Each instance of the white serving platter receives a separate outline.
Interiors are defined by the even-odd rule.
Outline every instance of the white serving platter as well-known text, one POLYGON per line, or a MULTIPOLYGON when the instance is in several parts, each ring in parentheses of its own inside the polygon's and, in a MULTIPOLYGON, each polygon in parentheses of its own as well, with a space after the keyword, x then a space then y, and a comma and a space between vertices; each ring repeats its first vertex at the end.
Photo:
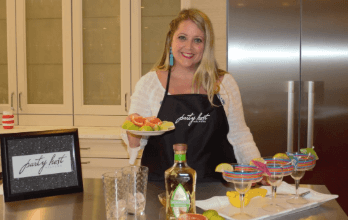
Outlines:
POLYGON ((147 136, 158 136, 164 134, 166 132, 171 131, 175 129, 175 126, 171 126, 173 127, 169 127, 168 130, 152 131, 142 131, 132 130, 128 130, 122 129, 136 135, 147 136))
MULTIPOLYGON (((285 194, 289 194, 288 197, 284 196, 279 196, 276 201, 280 205, 286 209, 281 212, 268 212, 262 209, 263 205, 269 204, 270 200, 270 196, 263 197, 256 197, 250 200, 250 203, 244 208, 244 212, 254 216, 254 220, 268 219, 279 218, 279 217, 299 212, 313 208, 318 206, 328 201, 338 198, 338 195, 327 194, 323 194, 307 188, 299 188, 299 193, 310 191, 310 193, 304 197, 310 202, 302 205, 293 205, 286 202, 286 201, 290 195, 295 193, 295 188, 291 185, 283 182, 281 186, 277 188, 277 193, 285 194)), ((204 210, 213 209, 219 212, 219 216, 220 215, 227 219, 234 219, 229 216, 240 212, 240 208, 237 208, 231 205, 229 201, 227 196, 216 196, 206 200, 196 200, 196 206, 204 210)), ((271 186, 262 186, 261 188, 267 189, 267 195, 270 195, 271 191, 271 186)))

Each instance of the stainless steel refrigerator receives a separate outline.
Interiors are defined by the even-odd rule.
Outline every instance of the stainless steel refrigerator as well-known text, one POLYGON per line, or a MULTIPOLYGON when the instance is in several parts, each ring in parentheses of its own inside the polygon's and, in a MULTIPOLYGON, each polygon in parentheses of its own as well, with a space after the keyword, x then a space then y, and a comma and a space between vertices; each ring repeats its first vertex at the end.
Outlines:
POLYGON ((263 156, 271 156, 276 153, 314 146, 319 158, 317 165, 311 173, 304 176, 311 177, 319 184, 342 175, 347 179, 348 173, 348 37, 348 0, 228 0, 227 4, 228 54, 228 71, 233 75, 237 82, 241 93, 245 117, 246 121, 263 156))

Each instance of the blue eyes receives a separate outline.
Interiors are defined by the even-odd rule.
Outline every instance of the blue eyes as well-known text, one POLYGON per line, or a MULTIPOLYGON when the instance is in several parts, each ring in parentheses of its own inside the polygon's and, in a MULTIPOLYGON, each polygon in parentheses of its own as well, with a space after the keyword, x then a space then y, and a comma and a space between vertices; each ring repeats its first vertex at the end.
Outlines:
POLYGON ((185 40, 187 38, 184 36, 179 36, 178 38, 181 40, 185 40))
POLYGON ((201 39, 197 38, 193 40, 196 42, 194 43, 201 43, 203 41, 201 39))
MULTIPOLYGON (((203 42, 202 39, 198 38, 195 38, 194 41, 196 43, 202 43, 203 42)), ((183 41, 187 39, 185 36, 180 36, 177 38, 183 41)))

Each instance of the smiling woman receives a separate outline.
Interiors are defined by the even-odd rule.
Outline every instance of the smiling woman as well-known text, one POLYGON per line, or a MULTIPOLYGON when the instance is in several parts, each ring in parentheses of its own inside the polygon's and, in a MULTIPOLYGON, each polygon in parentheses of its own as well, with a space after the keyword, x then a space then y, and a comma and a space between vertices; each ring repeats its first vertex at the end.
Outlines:
POLYGON ((169 121, 174 123, 175 129, 157 136, 146 137, 146 133, 140 136, 129 133, 125 133, 121 136, 129 148, 130 158, 134 158, 138 151, 144 148, 141 164, 149 168, 149 179, 163 181, 165 171, 174 164, 173 144, 182 143, 187 145, 187 164, 197 172, 197 181, 222 181, 221 173, 215 173, 215 167, 221 163, 248 163, 252 159, 260 157, 260 153, 254 142, 249 129, 245 124, 238 87, 232 76, 225 71, 218 68, 214 53, 214 33, 211 21, 204 13, 196 9, 186 9, 181 11, 179 15, 170 22, 167 34, 162 57, 150 72, 143 76, 137 84, 131 99, 131 104, 127 120, 135 116, 140 116, 144 117, 155 116, 163 121, 169 121))

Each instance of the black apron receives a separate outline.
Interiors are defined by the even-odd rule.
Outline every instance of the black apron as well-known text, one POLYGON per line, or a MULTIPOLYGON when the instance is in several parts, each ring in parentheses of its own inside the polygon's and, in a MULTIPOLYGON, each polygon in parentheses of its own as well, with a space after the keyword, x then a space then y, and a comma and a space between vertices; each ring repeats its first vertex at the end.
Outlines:
POLYGON ((216 166, 221 163, 236 163, 232 145, 228 141, 227 136, 229 129, 227 118, 223 107, 216 94, 213 101, 216 106, 212 106, 208 99, 208 96, 204 94, 190 94, 168 95, 171 70, 169 70, 165 94, 159 111, 157 117, 163 121, 172 121, 175 125, 175 130, 167 132, 160 136, 151 136, 143 152, 141 164, 149 168, 149 180, 156 181, 164 181, 164 172, 174 164, 174 156, 173 145, 177 143, 185 143, 188 147, 186 156, 188 165, 197 172, 197 182, 203 182, 220 181, 223 174, 215 172, 216 166))

